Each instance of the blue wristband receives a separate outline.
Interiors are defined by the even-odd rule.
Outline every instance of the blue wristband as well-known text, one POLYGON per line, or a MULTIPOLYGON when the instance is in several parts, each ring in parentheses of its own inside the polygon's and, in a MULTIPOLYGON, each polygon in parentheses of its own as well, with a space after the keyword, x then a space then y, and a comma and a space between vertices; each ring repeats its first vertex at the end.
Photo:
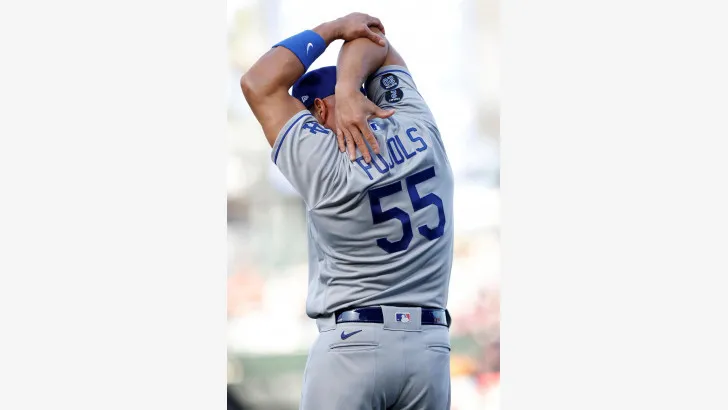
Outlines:
POLYGON ((289 50, 294 53, 304 66, 304 72, 307 71, 310 66, 326 49, 326 41, 318 34, 311 30, 307 30, 300 33, 280 42, 273 46, 273 48, 281 46, 289 50))

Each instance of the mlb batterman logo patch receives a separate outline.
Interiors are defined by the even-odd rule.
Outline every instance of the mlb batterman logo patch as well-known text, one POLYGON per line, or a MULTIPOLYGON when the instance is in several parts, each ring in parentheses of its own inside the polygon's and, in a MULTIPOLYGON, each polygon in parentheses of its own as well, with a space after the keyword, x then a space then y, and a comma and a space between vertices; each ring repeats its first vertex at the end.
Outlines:
POLYGON ((410 322, 411 316, 410 318, 410 313, 396 313, 395 316, 396 321, 399 322, 406 322, 404 323, 410 322))
POLYGON ((387 90, 393 89, 399 85, 399 81, 398 77, 392 74, 388 74, 381 77, 380 82, 381 87, 387 90))

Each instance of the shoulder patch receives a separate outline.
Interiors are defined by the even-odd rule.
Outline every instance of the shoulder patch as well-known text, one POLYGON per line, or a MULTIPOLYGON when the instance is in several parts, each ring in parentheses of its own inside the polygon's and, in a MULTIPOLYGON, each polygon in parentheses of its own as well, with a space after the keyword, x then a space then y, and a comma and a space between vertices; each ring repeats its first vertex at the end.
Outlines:
POLYGON ((393 74, 389 73, 390 74, 383 75, 380 79, 380 83, 381 87, 387 90, 393 89, 399 85, 399 80, 397 76, 393 74))
POLYGON ((403 93, 402 89, 398 88, 392 90, 388 90, 385 94, 385 100, 390 103, 395 103, 400 101, 403 97, 403 93))

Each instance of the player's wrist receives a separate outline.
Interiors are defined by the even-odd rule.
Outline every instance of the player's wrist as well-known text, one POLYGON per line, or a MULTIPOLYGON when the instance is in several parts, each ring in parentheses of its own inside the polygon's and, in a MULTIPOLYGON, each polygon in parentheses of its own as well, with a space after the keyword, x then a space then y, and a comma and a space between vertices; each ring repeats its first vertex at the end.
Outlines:
POLYGON ((339 96, 349 96, 358 94, 361 95, 361 87, 362 82, 353 81, 353 80, 340 79, 336 84, 335 89, 335 94, 339 96))
POLYGON ((316 27, 312 30, 321 36, 324 40, 327 47, 332 42, 342 37, 342 32, 338 20, 328 22, 324 23, 316 27))

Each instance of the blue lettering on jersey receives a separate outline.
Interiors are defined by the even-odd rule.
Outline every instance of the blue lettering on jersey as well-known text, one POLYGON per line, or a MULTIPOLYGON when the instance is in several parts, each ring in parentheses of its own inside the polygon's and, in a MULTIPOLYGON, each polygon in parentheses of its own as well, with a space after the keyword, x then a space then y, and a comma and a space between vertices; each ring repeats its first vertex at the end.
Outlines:
POLYGON ((421 138, 423 137, 417 136, 414 137, 410 134, 418 130, 412 126, 411 128, 407 129, 406 132, 409 138, 412 142, 416 142, 417 141, 421 143, 421 147, 416 149, 419 152, 423 151, 427 149, 427 145, 423 139, 421 138))
POLYGON ((390 159, 392 159, 393 163, 400 164, 404 162, 405 160, 399 146, 394 137, 387 138, 387 146, 389 149, 390 155, 390 159), (397 154, 399 154, 399 158, 397 158, 397 154))
POLYGON ((315 135, 319 132, 328 134, 329 132, 328 130, 315 121, 311 121, 306 123, 301 127, 304 129, 308 129, 309 131, 315 135))
POLYGON ((406 131, 409 139, 404 141, 397 135, 388 138, 386 142, 386 146, 388 150, 389 162, 380 154, 374 155, 370 164, 365 163, 363 157, 356 158, 356 162, 365 173, 370 180, 374 179, 370 171, 373 167, 382 175, 389 173, 395 166, 403 163, 415 156, 420 152, 425 151, 428 147, 426 143, 422 137, 413 133, 419 130, 413 127, 409 127, 406 131), (418 143, 415 145, 410 143, 418 143))
POLYGON ((386 163, 389 165, 390 170, 394 168, 395 166, 395 164, 393 160, 392 161, 391 151, 389 156, 390 162, 386 163))
POLYGON ((359 157, 355 159, 358 164, 367 175, 370 180, 373 180, 373 178, 369 171, 372 167, 372 165, 368 164, 364 161, 363 157, 359 157))
POLYGON ((409 153, 400 139, 398 135, 393 136, 402 150, 406 159, 409 159, 416 155, 416 152, 409 153))
POLYGON ((388 164, 385 159, 380 155, 382 154, 377 154, 376 156, 372 157, 372 164, 374 164, 375 168, 382 174, 383 174, 387 173, 390 169, 389 165, 388 164), (383 163, 385 168, 384 169, 380 168, 378 164, 377 163, 376 158, 377 158, 383 163))

